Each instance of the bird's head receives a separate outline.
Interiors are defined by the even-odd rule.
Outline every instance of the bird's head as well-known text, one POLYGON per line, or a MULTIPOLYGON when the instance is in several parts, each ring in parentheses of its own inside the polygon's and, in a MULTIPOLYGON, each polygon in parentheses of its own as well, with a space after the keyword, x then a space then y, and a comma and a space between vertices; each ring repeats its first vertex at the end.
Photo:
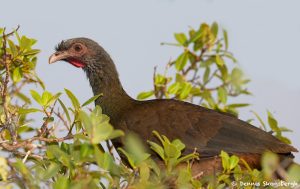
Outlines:
POLYGON ((96 62, 101 62, 101 60, 107 58, 107 54, 103 48, 96 42, 90 39, 86 38, 75 38, 71 39, 65 40, 58 44, 55 49, 56 52, 52 54, 49 58, 49 64, 56 63, 54 62, 61 61, 65 61, 75 66, 80 68, 84 68, 96 62))

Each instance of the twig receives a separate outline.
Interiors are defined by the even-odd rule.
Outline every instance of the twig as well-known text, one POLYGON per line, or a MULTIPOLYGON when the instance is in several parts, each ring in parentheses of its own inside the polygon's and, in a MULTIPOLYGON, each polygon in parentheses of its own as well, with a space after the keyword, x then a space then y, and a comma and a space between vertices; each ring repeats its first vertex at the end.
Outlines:
POLYGON ((34 137, 30 139, 25 140, 22 142, 14 144, 8 144, 4 143, 0 144, 0 146, 4 148, 6 150, 10 151, 14 151, 19 148, 24 147, 32 147, 32 142, 35 141, 41 141, 50 143, 53 142, 62 142, 66 140, 69 140, 74 138, 74 135, 67 135, 67 136, 60 138, 45 138, 40 136, 34 137))
POLYGON ((0 144, 9 142, 9 140, 2 140, 4 141, 0 141, 0 144))
POLYGON ((56 100, 51 108, 50 113, 48 113, 45 109, 45 113, 47 116, 47 118, 42 125, 40 130, 42 131, 40 132, 39 136, 43 136, 46 132, 47 135, 46 130, 47 132, 47 128, 49 121, 49 120, 52 115, 54 111, 54 108, 57 102, 57 100, 56 100))
POLYGON ((74 120, 69 130, 68 135, 71 135, 72 133, 73 128, 76 123, 76 121, 74 120))
POLYGON ((27 159, 31 152, 31 150, 28 150, 25 156, 22 161, 24 163, 25 163, 27 159))
MULTIPOLYGON (((46 158, 40 155, 30 153, 29 155, 28 153, 27 160, 28 158, 28 157, 32 157, 33 158, 42 160, 46 158)), ((17 156, 25 157, 27 154, 27 153, 22 152, 18 151, 13 151, 13 153, 17 156)))
MULTIPOLYGON (((17 25, 17 28, 11 32, 7 34, 4 34, 4 30, 2 36, 0 37, 4 38, 5 36, 8 37, 12 35, 19 30, 20 26, 21 25, 17 25)), ((5 28, 4 29, 5 31, 5 28)))
POLYGON ((204 84, 204 86, 210 82, 214 77, 215 75, 218 71, 219 70, 215 70, 213 73, 212 75, 211 73, 211 75, 208 79, 204 84))
POLYGON ((70 128, 69 127, 67 122, 61 114, 60 112, 54 112, 56 111, 52 112, 62 121, 64 126, 65 126, 68 131, 69 131, 70 128))

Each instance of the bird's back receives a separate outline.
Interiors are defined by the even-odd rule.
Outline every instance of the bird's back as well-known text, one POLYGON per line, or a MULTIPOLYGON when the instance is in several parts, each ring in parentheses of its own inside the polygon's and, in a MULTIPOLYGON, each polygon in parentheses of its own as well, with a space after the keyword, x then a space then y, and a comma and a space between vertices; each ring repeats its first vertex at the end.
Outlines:
POLYGON ((126 132, 130 131, 138 133, 143 139, 150 140, 157 140, 152 136, 152 131, 155 130, 171 139, 181 139, 186 145, 185 153, 191 153, 196 148, 202 157, 211 157, 219 154, 221 150, 234 154, 244 154, 242 153, 261 154, 267 150, 277 153, 284 154, 288 154, 297 150, 291 146, 282 142, 270 134, 262 130, 234 117, 212 110, 203 107, 180 101, 174 100, 151 100, 147 101, 136 101, 135 105, 122 113, 119 120, 114 123, 115 127, 122 129, 126 132))

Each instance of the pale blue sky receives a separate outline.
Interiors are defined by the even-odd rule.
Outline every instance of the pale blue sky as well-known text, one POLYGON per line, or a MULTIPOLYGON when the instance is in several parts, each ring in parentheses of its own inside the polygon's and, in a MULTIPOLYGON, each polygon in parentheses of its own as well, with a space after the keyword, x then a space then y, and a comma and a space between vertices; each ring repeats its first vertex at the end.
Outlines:
MULTIPOLYGON (((216 21, 229 31, 230 49, 235 55, 244 71, 252 80, 249 90, 253 92, 254 96, 240 99, 240 101, 249 101, 254 105, 250 108, 265 116, 265 110, 268 109, 273 112, 279 123, 293 129, 294 133, 288 135, 292 140, 295 146, 300 150, 300 127, 299 123, 300 91, 299 59, 300 29, 300 2, 296 0, 283 1, 279 0, 159 0, 95 1, 97 0, 83 1, 67 0, 35 1, 31 0, 23 1, 15 1, 11 0, 1 4, 0 25, 12 28, 19 24, 21 25, 21 33, 39 39, 37 47, 42 50, 37 67, 37 72, 45 82, 49 91, 55 92, 61 91, 66 87, 73 91, 83 101, 92 95, 89 85, 82 71, 64 63, 60 63, 52 65, 47 64, 48 57, 53 51, 54 46, 63 39, 82 36, 88 37, 97 41, 110 53, 116 64, 124 87, 134 98, 140 91, 149 90, 152 86, 153 67, 157 65, 162 69, 167 61, 171 58, 175 58, 180 50, 173 47, 160 46, 160 42, 173 42, 173 32, 187 31, 188 26, 198 27, 201 22, 211 22, 216 21)), ((249 109, 243 111, 242 118, 250 118, 249 109)), ((300 155, 296 154, 298 163, 300 161, 300 155)))

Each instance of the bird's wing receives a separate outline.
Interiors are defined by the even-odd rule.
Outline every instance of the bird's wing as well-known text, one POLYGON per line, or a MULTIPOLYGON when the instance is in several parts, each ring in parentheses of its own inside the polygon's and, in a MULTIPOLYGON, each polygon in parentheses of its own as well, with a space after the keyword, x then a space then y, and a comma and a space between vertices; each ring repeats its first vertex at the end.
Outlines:
POLYGON ((123 114, 122 121, 120 121, 120 127, 126 131, 132 131, 137 133, 144 139, 151 140, 155 140, 151 132, 155 130, 172 140, 177 138, 183 141, 186 145, 185 153, 192 153, 196 148, 202 157, 206 157, 218 155, 221 150, 236 154, 243 153, 253 153, 260 154, 267 150, 277 153, 289 153, 297 150, 291 146, 280 141, 270 134, 234 117, 230 116, 192 104, 174 100, 153 100, 140 102, 132 109, 123 114))

